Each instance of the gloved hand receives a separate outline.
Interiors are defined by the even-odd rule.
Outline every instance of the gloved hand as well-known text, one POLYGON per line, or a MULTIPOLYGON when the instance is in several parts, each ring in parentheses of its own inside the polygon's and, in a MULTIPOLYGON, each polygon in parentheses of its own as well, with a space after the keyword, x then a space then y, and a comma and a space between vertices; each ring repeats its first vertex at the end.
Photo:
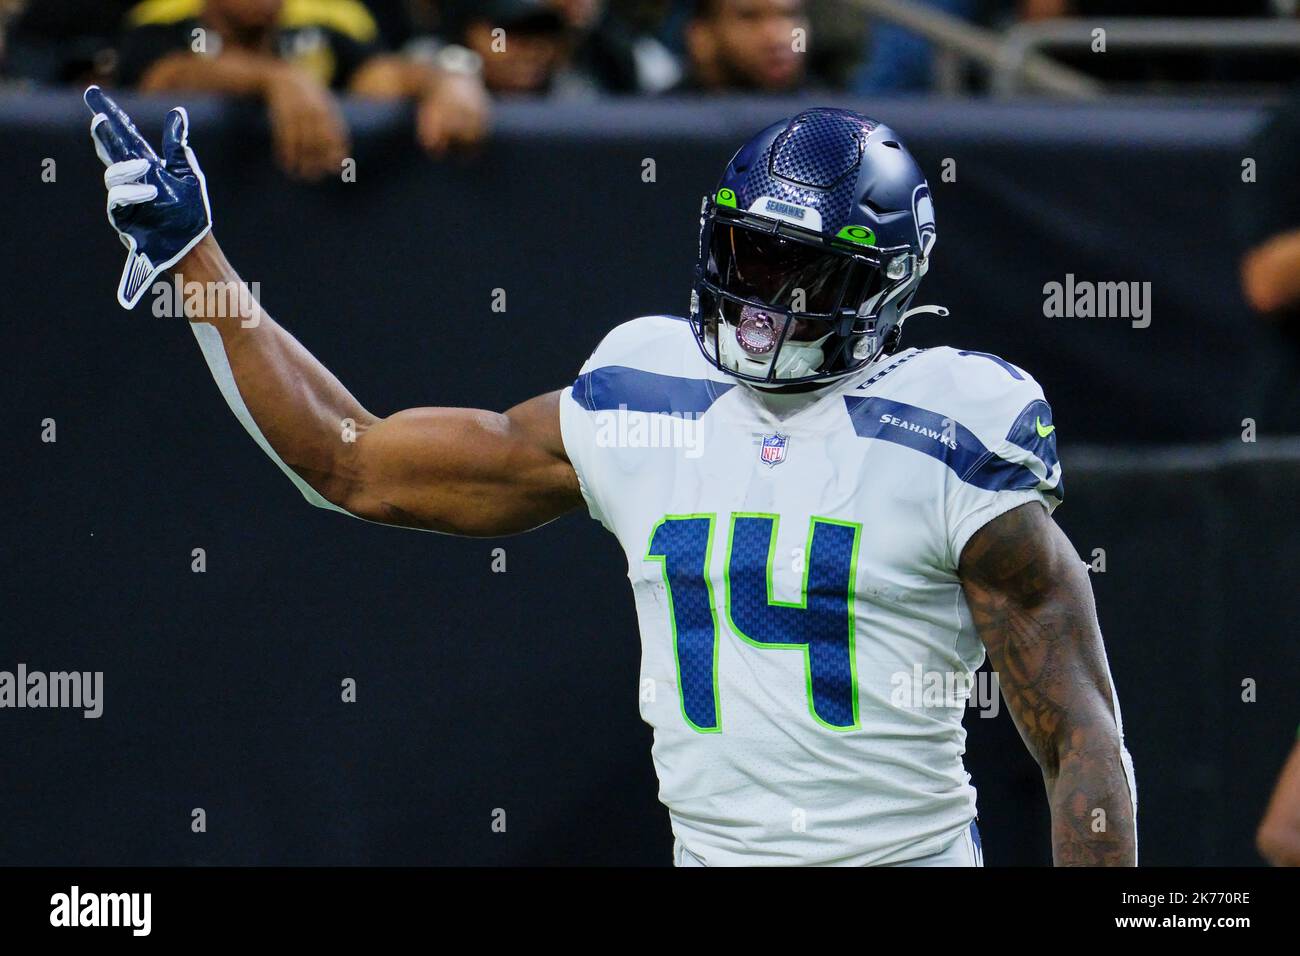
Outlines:
POLYGON ((133 308, 160 273, 174 265, 213 228, 205 179, 188 141, 188 115, 182 106, 169 111, 164 126, 161 159, 139 133, 126 113, 96 85, 85 90, 84 100, 94 114, 90 129, 97 155, 106 166, 107 216, 129 253, 118 288, 118 300, 125 309, 133 308))

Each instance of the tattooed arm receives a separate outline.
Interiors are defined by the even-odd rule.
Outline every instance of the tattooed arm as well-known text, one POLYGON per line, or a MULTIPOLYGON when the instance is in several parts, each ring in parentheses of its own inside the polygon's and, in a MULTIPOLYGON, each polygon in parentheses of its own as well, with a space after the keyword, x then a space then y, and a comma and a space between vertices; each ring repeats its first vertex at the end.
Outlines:
POLYGON ((1069 541, 1041 505, 1030 502, 993 519, 972 536, 960 556, 959 575, 975 623, 999 679, 1001 689, 1020 734, 1042 769, 1051 811, 1054 864, 1059 866, 1136 865, 1135 811, 1110 676, 1086 570, 1069 541))

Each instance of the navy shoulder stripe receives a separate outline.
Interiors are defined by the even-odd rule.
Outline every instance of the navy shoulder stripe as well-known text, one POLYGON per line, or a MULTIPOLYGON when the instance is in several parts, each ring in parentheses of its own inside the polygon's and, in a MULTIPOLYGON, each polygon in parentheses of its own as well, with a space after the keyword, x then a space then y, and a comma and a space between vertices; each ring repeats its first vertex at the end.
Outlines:
POLYGON ((1039 487, 1040 478, 1023 465, 1005 460, 991 451, 971 432, 959 423, 927 409, 878 397, 845 396, 844 400, 856 434, 860 437, 884 440, 911 448, 937 459, 957 474, 961 481, 989 491, 1032 489, 1039 487))
POLYGON ((591 411, 625 409, 629 411, 668 414, 703 414, 719 398, 736 385, 716 381, 665 375, 622 366, 604 366, 579 376, 573 385, 573 397, 581 405, 591 411))

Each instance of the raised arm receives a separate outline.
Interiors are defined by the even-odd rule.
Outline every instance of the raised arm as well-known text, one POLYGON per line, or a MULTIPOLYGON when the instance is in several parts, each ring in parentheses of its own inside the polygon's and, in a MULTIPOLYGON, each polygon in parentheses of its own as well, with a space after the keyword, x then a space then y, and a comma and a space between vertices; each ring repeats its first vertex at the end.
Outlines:
POLYGON ((998 677, 1001 690, 1021 736, 1042 770, 1051 812, 1054 863, 1059 866, 1099 865, 1131 866, 1136 864, 1135 793, 1115 698, 1086 570, 1066 537, 1041 505, 1029 502, 990 521, 972 536, 960 556, 959 573, 972 616, 998 677))
MULTIPOLYGON (((467 535, 511 534, 538 526, 581 504, 576 474, 565 456, 559 428, 559 391, 540 396, 502 413, 462 408, 414 408, 381 418, 367 411, 330 372, 247 295, 223 297, 241 306, 228 318, 204 314, 189 317, 216 330, 198 335, 214 375, 227 393, 232 381, 238 393, 225 395, 242 420, 240 402, 279 460, 324 501, 353 515, 378 522, 467 535)), ((176 266, 185 282, 236 284, 241 281, 209 234, 176 266)))
MULTIPOLYGON (((237 395, 226 394, 240 419, 239 401, 280 461, 326 502, 355 516, 384 523, 468 535, 510 534, 536 527, 582 503, 575 472, 565 456, 559 428, 558 392, 540 396, 502 413, 460 408, 414 408, 382 418, 369 413, 298 341, 246 296, 225 296, 226 301, 241 301, 240 314, 222 318, 202 314, 189 317, 216 330, 198 336, 219 384, 237 386, 237 395)), ((209 235, 177 266, 185 282, 240 283, 240 279, 209 235)))
POLYGON ((117 105, 96 87, 85 96, 95 114, 91 133, 106 168, 109 219, 129 250, 117 297, 126 308, 136 305, 157 277, 175 271, 184 285, 187 311, 204 356, 228 404, 252 436, 314 504, 384 523, 469 535, 505 535, 541 525, 582 503, 577 477, 565 454, 560 432, 558 392, 532 399, 504 413, 452 408, 419 408, 382 418, 368 412, 326 368, 246 294, 231 294, 244 286, 212 236, 205 181, 188 141, 188 118, 182 108, 171 111, 165 123, 162 156, 156 155, 117 105), (190 296, 191 282, 210 294, 190 296))

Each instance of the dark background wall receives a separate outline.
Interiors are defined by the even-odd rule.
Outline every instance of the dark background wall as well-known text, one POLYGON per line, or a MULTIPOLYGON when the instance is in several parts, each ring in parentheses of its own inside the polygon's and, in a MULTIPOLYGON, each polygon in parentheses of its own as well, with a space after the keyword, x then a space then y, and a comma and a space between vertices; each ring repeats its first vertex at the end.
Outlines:
MULTIPOLYGON (((0 711, 0 862, 26 864, 667 863, 670 838, 636 708, 638 643, 621 550, 593 521, 573 514, 533 534, 502 541, 472 541, 376 527, 308 507, 229 415, 183 323, 119 309, 112 298, 123 254, 103 218, 102 170, 89 145, 85 109, 74 94, 0 98, 2 392, 7 423, 0 668, 105 671, 105 716, 93 721, 65 711, 0 711), (358 680, 358 703, 338 702, 343 677, 358 680), (191 808, 208 811, 208 833, 190 833, 191 808), (56 419, 58 442, 39 441, 42 419, 56 419), (207 550, 207 573, 190 572, 194 547, 207 550), (507 810, 507 833, 490 831, 493 808, 507 810), (505 547, 508 572, 491 573, 494 547, 505 547), (43 159, 57 161, 57 182, 40 182, 43 159)), ((1069 494, 1057 516, 1082 554, 1107 551, 1095 588, 1139 779, 1144 863, 1253 863, 1252 830, 1295 730, 1300 669, 1292 640, 1300 454, 1243 395, 1259 344, 1238 296, 1229 238, 1206 228, 1206 211, 1232 202, 1255 109, 1122 102, 1105 108, 894 101, 850 104, 881 115, 905 136, 931 176, 939 227, 936 263, 922 298, 952 307, 951 319, 917 318, 907 340, 993 351, 1033 371, 1055 407, 1069 494), (1070 272, 1084 280, 1153 282, 1153 321, 1044 318, 1042 285, 1070 272), (1259 421, 1261 443, 1239 441, 1245 416, 1259 421), (1259 681, 1258 703, 1241 702, 1244 679, 1259 681), (956 159, 957 182, 939 179, 943 159, 956 159)), ((434 165, 417 154, 402 110, 351 107, 359 181, 304 187, 275 172, 259 112, 192 100, 192 139, 209 181, 218 237, 246 280, 261 282, 262 302, 378 414, 421 403, 501 408, 568 382, 605 329, 635 314, 685 309, 700 196, 747 133, 806 104, 746 101, 503 107, 495 139, 477 160, 434 165), (507 290, 507 312, 490 311, 496 288, 507 290), (642 182, 643 159, 655 159, 656 182, 642 182)), ((989 862, 1044 863, 1051 857, 1041 781, 1005 713, 995 720, 967 719, 989 862)), ((168 101, 125 99, 145 134, 155 138, 168 101)))

